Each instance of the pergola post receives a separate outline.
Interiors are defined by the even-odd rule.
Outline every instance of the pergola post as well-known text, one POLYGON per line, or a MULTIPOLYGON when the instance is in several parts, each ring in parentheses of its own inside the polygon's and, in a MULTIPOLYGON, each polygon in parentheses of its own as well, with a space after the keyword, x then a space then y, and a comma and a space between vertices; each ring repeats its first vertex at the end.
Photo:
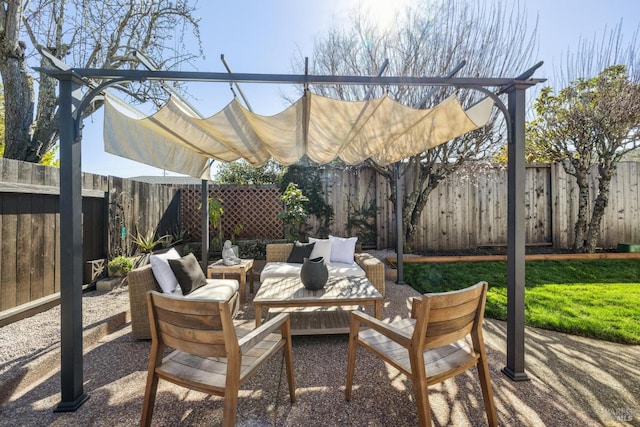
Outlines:
POLYGON ((61 340, 61 401, 53 411, 58 412, 67 412, 74 411, 90 397, 83 392, 83 348, 82 325, 82 179, 81 166, 81 137, 77 134, 79 116, 73 117, 77 112, 76 105, 81 98, 80 85, 73 81, 73 77, 69 76, 60 80, 59 123, 60 127, 60 266, 61 322, 60 326, 61 340))
POLYGON ((525 381, 529 379, 524 370, 525 366, 525 338, 524 334, 525 316, 524 294, 525 289, 525 204, 525 92, 529 85, 514 83, 504 90, 508 95, 508 108, 510 125, 508 139, 508 195, 507 266, 507 365, 501 371, 514 381, 525 381))
POLYGON ((209 194, 208 180, 204 179, 201 182, 201 207, 202 205, 201 214, 201 250, 202 254, 201 259, 201 267, 206 275, 207 273, 207 269, 209 246, 209 215, 208 192, 209 194))
POLYGON ((396 259, 397 275, 396 284, 400 285, 404 285, 403 272, 403 259, 404 239, 404 235, 402 211, 402 190, 401 161, 395 163, 395 189, 396 197, 395 206, 396 228, 396 235, 397 233, 396 243, 397 261, 396 259))

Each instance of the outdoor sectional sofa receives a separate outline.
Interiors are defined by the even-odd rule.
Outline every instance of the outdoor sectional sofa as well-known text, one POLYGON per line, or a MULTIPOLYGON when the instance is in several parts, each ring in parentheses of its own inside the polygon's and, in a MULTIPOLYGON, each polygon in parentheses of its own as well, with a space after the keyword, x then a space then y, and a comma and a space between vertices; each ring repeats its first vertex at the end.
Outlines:
MULTIPOLYGON (((329 276, 366 276, 367 278, 380 293, 383 297, 385 293, 384 263, 373 256, 367 253, 355 253, 353 258, 355 262, 352 264, 337 262, 327 262, 329 276)), ((302 264, 294 263, 288 263, 287 260, 293 248, 293 243, 277 243, 275 244, 267 244, 266 249, 266 263, 260 275, 260 281, 263 282, 266 278, 275 277, 284 277, 299 276, 302 264)))
MULTIPOLYGON (((139 340, 146 339, 150 339, 151 335, 146 296, 147 292, 152 290, 164 292, 155 277, 150 263, 143 266, 133 270, 128 275, 128 283, 131 317, 132 337, 139 340)), ((192 298, 218 300, 229 300, 232 312, 232 316, 235 317, 238 311, 240 303, 238 281, 227 279, 206 279, 207 284, 195 290, 183 298, 192 298)), ((180 293, 180 288, 176 292, 180 293)))

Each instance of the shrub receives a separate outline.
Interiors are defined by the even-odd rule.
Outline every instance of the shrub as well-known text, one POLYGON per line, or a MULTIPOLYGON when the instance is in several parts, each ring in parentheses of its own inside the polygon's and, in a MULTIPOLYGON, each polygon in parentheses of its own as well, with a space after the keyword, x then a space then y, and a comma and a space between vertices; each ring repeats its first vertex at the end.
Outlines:
POLYGON ((133 259, 123 256, 119 256, 109 261, 108 265, 109 275, 113 277, 120 277, 125 276, 132 270, 133 266, 133 259))

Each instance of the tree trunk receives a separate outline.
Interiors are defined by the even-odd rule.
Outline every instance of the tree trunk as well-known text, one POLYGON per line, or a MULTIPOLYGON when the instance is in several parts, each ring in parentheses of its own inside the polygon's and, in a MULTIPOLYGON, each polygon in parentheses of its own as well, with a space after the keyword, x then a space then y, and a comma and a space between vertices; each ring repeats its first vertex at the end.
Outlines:
MULTIPOLYGON (((58 99, 56 93, 56 89, 58 84, 57 80, 40 72, 39 81, 37 117, 34 123, 33 134, 30 143, 32 147, 30 150, 36 154, 36 158, 27 160, 33 162, 40 162, 45 154, 51 150, 57 142, 59 133, 59 126, 57 109, 58 99)), ((41 62, 41 66, 46 67, 50 67, 49 61, 44 58, 41 62)))
POLYGON ((598 193, 594 202, 594 206, 585 239, 585 246, 584 250, 589 253, 594 253, 601 233, 600 227, 602 219, 606 208, 608 204, 608 197, 610 189, 610 183, 613 173, 615 170, 615 164, 605 164, 607 163, 599 165, 598 189, 598 193))
POLYGON ((579 189, 578 198, 578 217, 575 226, 575 237, 573 247, 574 252, 585 252, 585 243, 587 228, 587 220, 589 212, 588 208, 589 188, 587 174, 579 171, 575 174, 577 180, 577 184, 579 189))
POLYGON ((3 24, 2 41, 0 48, 0 73, 2 77, 5 95, 5 148, 4 157, 8 158, 31 161, 36 158, 30 146, 31 138, 30 133, 34 110, 33 85, 32 79, 27 70, 25 55, 26 45, 19 40, 22 11, 22 1, 17 1, 8 2, 3 24))

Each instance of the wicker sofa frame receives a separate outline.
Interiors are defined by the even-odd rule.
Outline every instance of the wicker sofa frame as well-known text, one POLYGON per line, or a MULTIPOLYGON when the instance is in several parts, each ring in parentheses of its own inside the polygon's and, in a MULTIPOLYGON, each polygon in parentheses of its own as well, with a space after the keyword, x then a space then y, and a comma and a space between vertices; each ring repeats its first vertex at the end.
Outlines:
MULTIPOLYGON (((146 295, 148 291, 154 290, 162 293, 162 291, 153 274, 150 263, 129 272, 128 277, 128 285, 131 319, 132 337, 138 340, 151 339, 151 330, 148 315, 147 300, 146 295)), ((239 292, 236 292, 230 299, 230 306, 233 318, 238 313, 240 303, 239 292)))
MULTIPOLYGON (((365 272, 367 278, 380 293, 384 298, 385 292, 385 284, 384 265, 381 261, 370 254, 366 253, 355 253, 354 257, 355 261, 365 272)), ((266 262, 286 262, 287 259, 293 247, 293 243, 275 243, 266 245, 266 262)))

